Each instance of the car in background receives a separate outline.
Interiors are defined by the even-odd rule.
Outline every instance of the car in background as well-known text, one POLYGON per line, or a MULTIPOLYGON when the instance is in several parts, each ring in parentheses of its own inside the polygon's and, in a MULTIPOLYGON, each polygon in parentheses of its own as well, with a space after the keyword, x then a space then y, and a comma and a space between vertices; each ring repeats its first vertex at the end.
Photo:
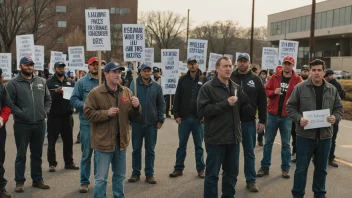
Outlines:
POLYGON ((350 73, 346 71, 334 71, 334 78, 337 79, 351 79, 351 73, 350 73))

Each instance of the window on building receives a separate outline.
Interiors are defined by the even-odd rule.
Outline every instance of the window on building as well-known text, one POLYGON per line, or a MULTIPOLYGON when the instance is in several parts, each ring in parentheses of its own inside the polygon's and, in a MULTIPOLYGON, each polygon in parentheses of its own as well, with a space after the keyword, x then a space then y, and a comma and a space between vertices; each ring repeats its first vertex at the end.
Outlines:
POLYGON ((309 15, 310 16, 306 16, 306 31, 310 30, 311 22, 311 16, 309 15))
POLYGON ((315 25, 315 29, 321 29, 322 15, 322 13, 317 13, 316 16, 316 20, 315 18, 316 22, 315 25))
POLYGON ((111 24, 111 29, 121 29, 122 27, 122 25, 120 24, 111 24))
POLYGON ((327 12, 322 12, 321 15, 321 29, 322 29, 326 28, 327 24, 327 12))
POLYGON ((278 22, 277 27, 277 35, 281 35, 281 34, 282 30, 281 32, 282 28, 281 30, 282 26, 282 22, 278 22))
POLYGON ((67 21, 58 21, 58 27, 66 27, 67 25, 67 21))
POLYGON ((293 19, 290 19, 289 22, 289 33, 292 33, 293 31, 293 19))
POLYGON ((120 15, 126 15, 130 13, 130 8, 121 8, 120 11, 120 15))
POLYGON ((334 14, 334 12, 332 9, 331 11, 327 11, 327 19, 326 28, 329 28, 333 27, 334 16, 333 18, 334 14))
POLYGON ((323 52, 321 51, 315 53, 315 58, 323 58, 323 52))
POLYGON ((40 24, 39 24, 38 28, 40 29, 46 27, 47 25, 42 23, 40 24))
POLYGON ((2 4, 4 1, 5 0, 0 0, 0 4, 2 4))
POLYGON ((90 10, 94 10, 98 8, 94 7, 89 7, 86 9, 90 10))
POLYGON ((66 6, 56 6, 56 13, 66 13, 66 10, 67 12, 66 6))
POLYGON ((285 34, 289 33, 289 20, 286 20, 285 22, 286 28, 284 34, 287 35, 285 34))
POLYGON ((110 8, 110 14, 115 14, 116 12, 116 8, 110 8))
POLYGON ((339 26, 344 26, 345 24, 345 14, 346 8, 344 7, 345 8, 340 8, 339 22, 339 26))
POLYGON ((335 27, 339 26, 339 25, 340 10, 339 9, 335 9, 334 12, 333 23, 333 27, 335 27))
POLYGON ((345 17, 345 21, 344 24, 346 25, 350 25, 351 24, 351 20, 352 16, 351 17, 352 11, 352 6, 348 6, 350 7, 346 7, 345 17))
POLYGON ((301 18, 303 17, 299 17, 297 20, 297 32, 301 32, 302 31, 301 28, 301 18))
POLYGON ((271 36, 275 36, 274 29, 274 23, 271 23, 270 27, 271 31, 270 29, 270 34, 271 36))
POLYGON ((64 43, 64 38, 63 37, 59 37, 57 40, 57 43, 64 43))
POLYGON ((301 31, 306 31, 306 16, 302 16, 304 17, 301 17, 301 31))

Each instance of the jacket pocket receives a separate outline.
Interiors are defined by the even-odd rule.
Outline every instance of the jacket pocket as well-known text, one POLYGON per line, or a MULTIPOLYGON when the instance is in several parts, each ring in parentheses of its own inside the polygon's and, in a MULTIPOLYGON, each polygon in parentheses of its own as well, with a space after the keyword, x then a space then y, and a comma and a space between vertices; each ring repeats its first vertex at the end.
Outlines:
POLYGON ((99 147, 106 147, 110 146, 109 141, 111 138, 111 134, 107 131, 109 130, 102 130, 98 128, 95 135, 94 140, 99 147))

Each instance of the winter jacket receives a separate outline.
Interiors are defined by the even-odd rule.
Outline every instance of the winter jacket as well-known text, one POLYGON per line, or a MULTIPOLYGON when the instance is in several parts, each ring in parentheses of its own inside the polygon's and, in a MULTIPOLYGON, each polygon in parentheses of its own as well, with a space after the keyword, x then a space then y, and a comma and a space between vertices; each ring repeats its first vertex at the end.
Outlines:
POLYGON ((22 77, 21 73, 14 78, 10 80, 7 84, 7 89, 10 97, 13 103, 11 107, 15 122, 30 124, 40 123, 44 122, 46 117, 50 110, 51 104, 51 97, 46 82, 46 80, 38 76, 34 76, 30 79, 26 79, 22 77))
POLYGON ((4 85, 0 83, 0 116, 3 120, 3 123, 1 124, 5 125, 7 122, 11 113, 11 109, 12 103, 11 99, 7 90, 4 86, 4 85))
MULTIPOLYGON (((240 85, 243 90, 247 95, 249 98, 253 106, 256 110, 258 107, 259 122, 263 124, 267 123, 266 122, 267 114, 267 102, 264 85, 263 85, 262 81, 259 77, 249 70, 242 79, 240 74, 237 69, 232 73, 231 78, 235 83, 240 85)), ((248 121, 252 121, 256 119, 256 112, 253 113, 255 114, 249 114, 249 112, 244 112, 243 119, 244 120, 240 120, 244 122, 248 121)))
POLYGON ((337 90, 341 99, 344 100, 346 95, 346 93, 343 89, 341 85, 336 79, 332 79, 329 83, 333 85, 337 90))

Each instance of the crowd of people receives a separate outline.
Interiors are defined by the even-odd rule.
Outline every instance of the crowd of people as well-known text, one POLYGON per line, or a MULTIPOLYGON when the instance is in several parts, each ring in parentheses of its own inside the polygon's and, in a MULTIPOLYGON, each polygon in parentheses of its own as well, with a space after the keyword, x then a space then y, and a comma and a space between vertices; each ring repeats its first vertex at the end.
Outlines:
POLYGON ((30 149, 32 187, 49 190, 49 185, 44 182, 42 170, 42 155, 45 132, 48 133, 47 159, 50 173, 56 172, 57 163, 55 145, 60 134, 63 141, 65 169, 80 170, 80 193, 89 193, 92 158, 94 156, 94 198, 106 197, 107 181, 110 165, 112 169, 112 193, 114 197, 124 197, 124 181, 126 177, 126 151, 131 139, 132 147, 132 172, 128 182, 135 183, 141 179, 142 170, 142 146, 144 140, 145 150, 145 163, 144 172, 146 183, 157 184, 154 171, 155 149, 157 142, 157 131, 162 128, 165 120, 171 111, 178 126, 178 143, 173 170, 168 176, 172 178, 182 176, 185 168, 184 162, 187 154, 187 143, 192 133, 195 152, 195 168, 197 176, 204 179, 204 197, 211 198, 218 197, 218 188, 219 172, 222 166, 222 197, 234 197, 240 162, 240 146, 242 142, 244 161, 244 172, 246 180, 246 188, 251 192, 258 192, 257 177, 269 176, 273 144, 278 131, 281 138, 281 174, 284 179, 290 179, 291 162, 297 163, 292 191, 293 197, 304 197, 308 167, 312 158, 315 169, 312 189, 316 197, 325 197, 326 191, 325 187, 328 164, 337 167, 334 157, 338 124, 342 117, 343 109, 341 100, 345 94, 341 86, 333 77, 333 72, 326 69, 324 61, 317 59, 302 67, 300 76, 294 71, 295 59, 289 56, 284 58, 283 65, 276 68, 275 72, 252 69, 249 54, 243 53, 238 56, 236 69, 229 57, 222 57, 217 60, 215 70, 208 73, 202 73, 199 68, 198 60, 194 58, 187 59, 188 72, 180 78, 174 95, 164 95, 161 85, 161 69, 141 63, 136 81, 133 83, 131 70, 116 63, 103 61, 100 66, 98 57, 93 57, 88 60, 88 73, 80 72, 77 78, 65 73, 65 63, 57 62, 53 67, 54 74, 49 78, 50 73, 44 71, 43 75, 47 80, 34 74, 34 63, 31 57, 23 57, 20 61, 20 73, 5 85, 0 84, 0 197, 11 197, 5 188, 7 182, 4 176, 4 165, 6 130, 5 125, 12 112, 14 119, 14 130, 17 152, 15 164, 15 192, 20 193, 24 192, 26 156, 28 145, 30 149), (332 126, 313 129, 304 129, 309 122, 302 112, 329 109, 331 115, 326 119, 332 126), (79 113, 79 134, 77 140, 81 145, 81 154, 80 165, 74 164, 73 153, 73 117, 74 109, 79 113), (264 148, 260 169, 256 171, 254 150, 257 141, 264 148), (70 100, 63 98, 63 87, 72 87, 73 91, 70 100), (99 66, 103 68, 103 84, 99 84, 99 66), (204 160, 203 141, 208 156, 204 160), (292 135, 292 153, 290 144, 292 135))

